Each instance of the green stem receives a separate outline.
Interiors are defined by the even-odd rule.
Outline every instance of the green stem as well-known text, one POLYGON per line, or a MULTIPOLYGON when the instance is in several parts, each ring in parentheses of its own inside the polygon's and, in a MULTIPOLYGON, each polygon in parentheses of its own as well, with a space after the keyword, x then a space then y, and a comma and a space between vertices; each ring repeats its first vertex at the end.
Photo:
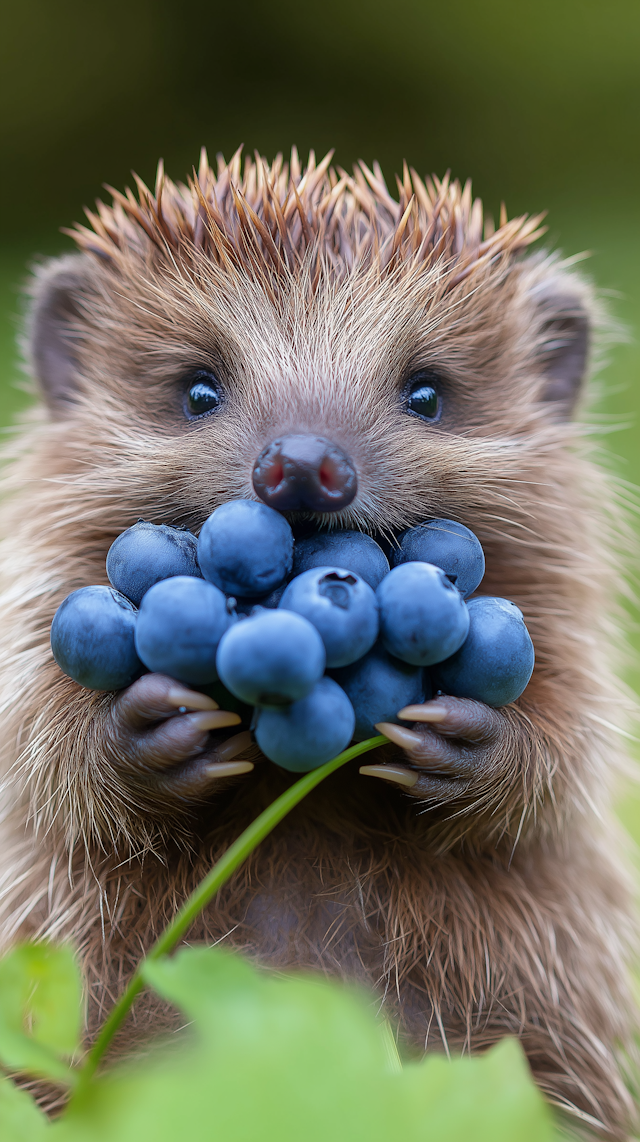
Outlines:
POLYGON ((294 807, 326 777, 355 757, 385 743, 387 739, 380 735, 356 744, 322 766, 306 774, 272 803, 252 822, 226 851, 188 898, 136 969, 127 987, 104 1022, 80 1072, 81 1088, 93 1077, 114 1036, 124 1021, 137 996, 144 987, 143 973, 144 965, 172 951, 185 935, 198 915, 209 903, 219 889, 257 846, 294 807))

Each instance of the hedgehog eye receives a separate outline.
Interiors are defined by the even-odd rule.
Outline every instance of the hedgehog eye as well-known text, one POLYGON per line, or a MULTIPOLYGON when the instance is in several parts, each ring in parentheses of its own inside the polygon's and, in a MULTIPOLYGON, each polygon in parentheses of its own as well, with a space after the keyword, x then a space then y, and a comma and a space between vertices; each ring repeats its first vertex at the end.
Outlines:
POLYGON ((205 370, 200 370, 190 375, 187 382, 187 390, 185 398, 185 413, 189 419, 196 419, 208 415, 221 407, 223 401, 219 383, 213 374, 205 370))
POLYGON ((404 404, 406 411, 425 420, 433 422, 439 419, 441 410, 441 404, 437 376, 430 372, 422 371, 413 375, 410 379, 404 393, 404 404))

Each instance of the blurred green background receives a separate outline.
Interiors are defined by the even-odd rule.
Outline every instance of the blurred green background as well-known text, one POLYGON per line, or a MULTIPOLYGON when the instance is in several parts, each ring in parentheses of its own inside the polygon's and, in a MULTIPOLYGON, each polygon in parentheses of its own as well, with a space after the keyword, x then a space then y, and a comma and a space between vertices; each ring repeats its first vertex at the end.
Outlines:
MULTIPOLYGON (((171 176, 182 178, 197 160, 200 144, 229 156, 241 142, 270 156, 296 142, 302 154, 336 147, 338 164, 378 158, 390 179, 406 159, 420 171, 474 178, 475 190, 495 214, 503 198, 510 212, 549 210, 547 243, 571 255, 589 250, 586 269, 605 296, 628 338, 611 349, 597 412, 606 431, 602 440, 605 459, 629 483, 640 483, 640 194, 640 3, 636 0, 461 0, 327 1, 307 6, 290 0, 178 4, 173 0, 113 0, 107 5, 85 0, 24 0, 3 10, 0 43, 0 153, 4 160, 0 194, 0 425, 8 426, 25 403, 14 345, 27 266, 33 259, 71 248, 58 229, 81 218, 83 204, 92 204, 105 181, 122 188, 133 169, 149 181, 161 155, 171 176)), ((640 840, 640 800, 631 792, 620 808, 626 823, 640 840)), ((640 689, 640 668, 631 679, 640 689)))

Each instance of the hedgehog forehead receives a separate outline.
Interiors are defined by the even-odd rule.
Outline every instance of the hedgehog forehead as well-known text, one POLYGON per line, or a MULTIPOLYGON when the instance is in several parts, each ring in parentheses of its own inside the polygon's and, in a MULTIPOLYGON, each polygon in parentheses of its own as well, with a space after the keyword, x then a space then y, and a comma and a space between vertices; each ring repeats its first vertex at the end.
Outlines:
POLYGON ((465 335, 471 330, 477 355, 479 337, 499 337, 507 306, 504 286, 513 281, 508 258, 501 257, 450 289, 450 264, 401 266, 392 274, 379 275, 373 267, 354 267, 347 276, 338 279, 325 267, 312 294, 307 293, 304 280, 290 273, 275 296, 241 267, 230 271, 200 257, 196 267, 142 264, 128 259, 126 288, 107 271, 110 280, 102 298, 106 304, 96 323, 103 331, 117 309, 120 318, 112 328, 112 341, 122 350, 129 342, 135 355, 141 350, 143 363, 185 360, 194 349, 196 358, 226 362, 232 373, 261 381, 280 378, 293 384, 342 377, 345 382, 378 376, 392 382, 415 359, 444 354, 453 336, 459 360, 463 360, 465 335))

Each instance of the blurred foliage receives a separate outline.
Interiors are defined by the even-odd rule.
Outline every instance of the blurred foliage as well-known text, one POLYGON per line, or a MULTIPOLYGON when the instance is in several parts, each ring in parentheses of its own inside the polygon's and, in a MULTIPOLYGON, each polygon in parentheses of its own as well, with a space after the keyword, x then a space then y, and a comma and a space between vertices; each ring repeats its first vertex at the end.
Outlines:
MULTIPOLYGON (((0 1080, 0 1135, 5 1142, 172 1142, 180 1138, 233 1142, 327 1142, 386 1142, 401 1136, 406 1142, 549 1142, 557 1136, 549 1110, 533 1082, 520 1046, 509 1039, 482 1057, 450 1060, 434 1054, 419 1062, 401 1063, 391 1031, 375 1017, 371 996, 315 978, 293 974, 283 977, 257 971, 238 956, 216 948, 184 948, 174 957, 146 965, 145 982, 184 1014, 186 1026, 167 1040, 83 1083, 81 1066, 75 1069, 71 1101, 56 1122, 47 1122, 28 1094, 7 1078, 0 1080)), ((25 944, 13 952, 11 969, 23 1006, 30 992, 48 992, 48 1044, 67 1054, 69 1023, 80 1015, 78 995, 70 1010, 69 977, 80 978, 70 949, 25 944)), ((2 1035, 6 1010, 17 1005, 0 991, 0 1061, 15 1069, 15 1057, 2 1035)), ((34 1066, 25 1057, 21 1071, 42 1074, 37 1024, 21 1033, 26 1042, 33 1036, 34 1066)), ((65 1085, 59 1071, 46 1071, 65 1085)))
POLYGON ((73 1086, 74 1076, 68 1064, 68 1057, 78 1050, 84 1021, 82 1007, 82 987, 77 966, 68 949, 44 943, 16 946, 0 960, 0 1060, 14 1071, 23 1072, 73 1086))
POLYGON ((341 163, 378 157, 391 174, 407 156, 419 170, 452 168, 457 176, 472 175, 493 209, 505 195, 513 208, 539 209, 550 191, 606 196, 610 192, 634 194, 640 170, 638 145, 640 8, 634 0, 458 0, 455 4, 422 0, 324 0, 322 5, 301 5, 292 0, 247 0, 240 6, 196 0, 186 8, 172 0, 113 0, 108 6, 79 0, 26 0, 5 8, 0 53, 1 106, 0 146, 9 176, 2 179, 0 216, 11 234, 33 230, 34 224, 68 222, 82 200, 91 200, 105 179, 120 186, 132 166, 149 178, 161 153, 169 170, 189 170, 200 144, 230 152, 241 142, 271 154, 295 141, 301 150, 337 148, 341 163))

